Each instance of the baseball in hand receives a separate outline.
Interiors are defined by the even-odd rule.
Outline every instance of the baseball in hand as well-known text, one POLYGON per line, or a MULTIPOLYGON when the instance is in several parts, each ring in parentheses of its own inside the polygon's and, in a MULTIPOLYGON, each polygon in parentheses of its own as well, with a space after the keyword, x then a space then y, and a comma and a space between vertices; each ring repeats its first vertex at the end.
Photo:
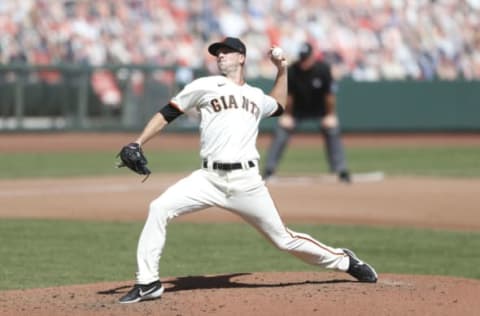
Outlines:
POLYGON ((282 59, 283 57, 283 52, 282 48, 278 47, 274 47, 271 52, 272 56, 276 59, 282 59))

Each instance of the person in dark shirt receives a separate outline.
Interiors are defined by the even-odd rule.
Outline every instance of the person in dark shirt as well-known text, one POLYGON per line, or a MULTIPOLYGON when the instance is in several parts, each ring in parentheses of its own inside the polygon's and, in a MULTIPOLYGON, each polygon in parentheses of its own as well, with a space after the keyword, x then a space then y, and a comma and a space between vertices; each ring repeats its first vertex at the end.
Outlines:
POLYGON ((274 174, 291 135, 301 121, 314 119, 318 121, 325 140, 325 147, 330 171, 337 174, 339 181, 349 183, 351 179, 347 166, 341 136, 338 118, 336 112, 336 106, 335 85, 329 65, 325 62, 318 59, 311 44, 307 42, 302 44, 297 61, 288 67, 288 97, 286 111, 280 118, 271 145, 267 154, 267 159, 263 174, 264 179, 268 180, 274 174))

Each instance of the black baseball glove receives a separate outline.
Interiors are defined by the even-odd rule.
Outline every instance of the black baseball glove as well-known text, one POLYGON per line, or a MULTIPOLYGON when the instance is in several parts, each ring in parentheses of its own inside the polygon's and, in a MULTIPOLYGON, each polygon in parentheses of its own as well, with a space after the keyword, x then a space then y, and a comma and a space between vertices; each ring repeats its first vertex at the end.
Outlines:
POLYGON ((135 143, 130 143, 122 148, 116 157, 120 157, 120 161, 117 165, 118 168, 127 166, 131 170, 141 175, 147 175, 143 181, 147 179, 151 172, 146 166, 148 162, 146 158, 143 153, 143 151, 139 144, 135 143))

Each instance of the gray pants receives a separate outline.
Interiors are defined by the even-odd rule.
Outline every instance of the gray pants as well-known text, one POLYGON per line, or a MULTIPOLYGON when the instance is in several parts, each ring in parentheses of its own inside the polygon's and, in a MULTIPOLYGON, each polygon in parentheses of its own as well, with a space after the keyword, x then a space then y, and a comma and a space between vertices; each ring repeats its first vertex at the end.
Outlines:
MULTIPOLYGON (((324 139, 327 161, 331 172, 337 173, 347 170, 347 166, 343 146, 341 140, 341 133, 339 127, 331 128, 323 128, 322 126, 321 131, 324 139)), ((283 154, 287 144, 294 130, 286 129, 277 124, 274 137, 268 152, 264 172, 264 176, 269 176, 275 173, 278 164, 283 154)), ((294 126, 298 126, 299 121, 297 118, 294 126)))

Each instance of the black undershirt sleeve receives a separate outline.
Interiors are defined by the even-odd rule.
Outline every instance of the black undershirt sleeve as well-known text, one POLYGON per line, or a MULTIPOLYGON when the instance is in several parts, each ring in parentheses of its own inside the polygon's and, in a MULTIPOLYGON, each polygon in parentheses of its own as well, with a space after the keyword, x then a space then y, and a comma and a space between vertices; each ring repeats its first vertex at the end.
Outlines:
POLYGON ((175 119, 179 116, 183 114, 183 112, 178 109, 170 104, 168 104, 158 111, 164 116, 164 117, 167 122, 169 123, 175 119))
POLYGON ((281 116, 282 115, 284 111, 283 107, 279 104, 277 102, 277 110, 271 115, 270 116, 270 117, 274 117, 281 116))

